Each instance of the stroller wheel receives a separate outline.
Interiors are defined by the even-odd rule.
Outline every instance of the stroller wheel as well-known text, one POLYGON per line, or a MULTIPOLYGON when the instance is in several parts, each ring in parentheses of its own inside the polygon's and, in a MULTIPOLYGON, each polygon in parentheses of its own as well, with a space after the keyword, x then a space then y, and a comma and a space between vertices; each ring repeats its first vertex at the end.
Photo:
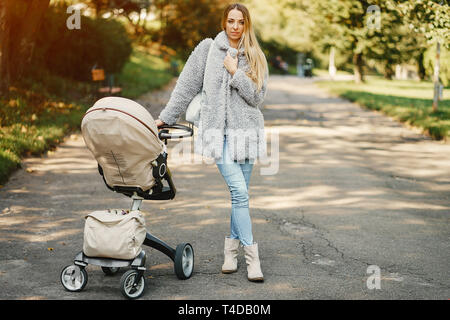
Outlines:
POLYGON ((194 264, 194 251, 192 247, 189 243, 182 243, 177 246, 175 256, 174 265, 175 273, 179 280, 184 280, 190 278, 193 272, 194 264))
POLYGON ((113 275, 117 273, 120 269, 120 267, 101 267, 103 272, 106 274, 104 275, 113 275))
POLYGON ((129 270, 122 275, 120 283, 121 291, 124 296, 129 299, 136 299, 140 297, 143 293, 145 288, 145 279, 144 274, 136 285, 133 285, 137 276, 139 276, 139 272, 136 270, 129 270))
POLYGON ((61 275, 61 282, 64 287, 67 291, 73 292, 77 292, 83 290, 87 283, 88 279, 87 273, 85 269, 80 267, 76 265, 69 265, 62 270, 61 275))

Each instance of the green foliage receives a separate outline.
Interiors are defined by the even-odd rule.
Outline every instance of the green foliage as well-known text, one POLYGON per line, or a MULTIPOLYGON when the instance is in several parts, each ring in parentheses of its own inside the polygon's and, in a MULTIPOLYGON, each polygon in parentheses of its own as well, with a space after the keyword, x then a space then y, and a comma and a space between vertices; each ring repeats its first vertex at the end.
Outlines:
MULTIPOLYGON (((23 86, 29 89, 11 87, 9 93, 0 97, 0 184, 5 182, 12 171, 19 167, 23 156, 30 155, 39 155, 56 146, 69 133, 78 129, 84 112, 93 102, 91 85, 62 78, 50 73, 44 69, 34 70, 33 76, 23 81, 23 86)), ((160 87, 168 82, 172 77, 167 71, 169 64, 159 57, 150 54, 143 48, 137 47, 117 78, 118 83, 123 87, 123 97, 136 98, 146 92, 160 87)))
MULTIPOLYGON (((286 62, 291 66, 296 66, 297 62, 297 51, 285 45, 279 43, 274 40, 266 41, 259 39, 259 43, 265 55, 267 60, 270 67, 276 56, 280 56, 286 62)), ((277 73, 277 70, 270 68, 271 73, 277 73)))
POLYGON ((402 16, 404 20, 415 33, 426 38, 430 43, 441 42, 448 50, 450 47, 450 7, 448 1, 440 0, 388 0, 402 16))
MULTIPOLYGON (((8 93, 0 97, 0 183, 5 182, 12 171, 20 167, 21 157, 29 155, 39 155, 57 145, 67 133, 79 128, 81 118, 88 106, 81 103, 72 103, 66 102, 51 95, 47 95, 47 89, 45 89, 42 83, 36 83, 34 89, 30 90, 22 89, 11 87, 8 93)), ((62 78, 58 78, 59 82, 67 82, 62 78)), ((70 81, 67 86, 74 83, 70 81)))
POLYGON ((330 47, 335 47, 337 55, 340 59, 337 63, 338 68, 348 63, 357 61, 361 64, 359 69, 367 71, 367 67, 381 67, 379 71, 389 78, 393 77, 395 64, 408 62, 415 58, 419 44, 418 40, 411 35, 411 31, 405 24, 400 13, 390 6, 388 2, 379 0, 368 1, 342 0, 333 0, 325 2, 315 2, 311 5, 310 10, 317 26, 321 26, 313 36, 313 41, 324 52, 328 52, 330 47))
POLYGON ((245 0, 241 2, 249 9, 254 27, 261 40, 267 43, 277 43, 280 48, 289 48, 294 51, 301 52, 310 52, 315 48, 315 43, 311 41, 311 35, 319 31, 314 23, 313 18, 308 10, 311 1, 303 0, 245 0))
POLYGON ((314 58, 315 64, 324 67, 328 66, 328 54, 332 46, 336 51, 336 66, 343 70, 356 65, 355 72, 360 73, 373 69, 389 78, 393 76, 396 64, 417 64, 423 74, 423 54, 428 47, 427 40, 441 39, 442 43, 449 44, 450 17, 448 3, 444 1, 416 0, 344 0, 308 1, 279 0, 275 1, 263 0, 244 0, 250 9, 255 24, 262 40, 271 51, 283 53, 288 61, 293 54, 289 50, 307 53, 314 58), (375 6, 375 11, 370 10, 375 6))
POLYGON ((130 98, 136 98, 145 93, 161 87, 171 80, 173 76, 168 72, 169 64, 162 59, 156 56, 148 54, 143 47, 135 47, 129 60, 125 65, 122 71, 118 76, 118 83, 123 89, 122 96, 130 98))
POLYGON ((154 5, 159 13, 160 27, 151 31, 153 41, 159 42, 173 49, 177 52, 177 56, 185 60, 196 45, 202 40, 207 37, 214 38, 222 29, 221 24, 221 20, 224 9, 231 1, 215 0, 155 0, 154 5))
POLYGON ((68 17, 64 6, 51 7, 46 14, 45 23, 43 23, 37 37, 35 53, 33 57, 33 65, 44 67, 52 73, 65 77, 74 79, 87 81, 91 79, 91 70, 94 65, 105 70, 108 73, 118 73, 122 68, 129 57, 132 49, 130 41, 123 26, 118 22, 114 20, 96 19, 81 16, 81 29, 77 29, 69 30, 66 26, 66 20, 68 17))

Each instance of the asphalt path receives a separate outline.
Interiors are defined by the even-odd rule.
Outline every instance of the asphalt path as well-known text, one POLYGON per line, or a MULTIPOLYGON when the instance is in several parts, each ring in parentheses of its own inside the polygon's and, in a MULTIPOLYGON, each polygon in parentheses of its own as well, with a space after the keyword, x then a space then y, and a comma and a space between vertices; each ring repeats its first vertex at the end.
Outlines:
MULTIPOLYGON (((185 242, 191 243, 195 251, 194 275, 188 280, 177 280, 172 261, 162 253, 147 247, 146 294, 140 299, 251 299, 301 300, 309 299, 450 299, 449 263, 450 257, 450 143, 432 140, 415 129, 406 127, 387 117, 326 93, 311 80, 294 77, 271 76, 263 110, 270 158, 268 162, 255 164, 250 183, 250 207, 255 241, 259 244, 264 283, 247 282, 243 249, 240 253, 238 272, 226 275, 219 272, 223 261, 223 241, 229 231, 230 197, 226 184, 214 164, 194 161, 187 152, 181 153, 180 146, 189 147, 190 143, 168 142, 169 164, 177 190, 176 199, 168 201, 145 201, 142 206, 148 231, 172 246, 185 242)), ((123 299, 119 287, 119 280, 125 269, 114 276, 105 276, 99 267, 88 265, 89 280, 84 290, 78 293, 65 292, 59 279, 62 268, 72 263, 75 254, 82 249, 84 218, 91 211, 112 208, 130 208, 130 199, 107 189, 97 171, 97 167, 80 134, 72 134, 56 149, 41 157, 25 159, 23 165, 0 190, 0 299, 39 299, 108 300, 123 299)), ((144 95, 138 100, 156 117, 167 101, 173 86, 174 81, 164 89, 144 95)))

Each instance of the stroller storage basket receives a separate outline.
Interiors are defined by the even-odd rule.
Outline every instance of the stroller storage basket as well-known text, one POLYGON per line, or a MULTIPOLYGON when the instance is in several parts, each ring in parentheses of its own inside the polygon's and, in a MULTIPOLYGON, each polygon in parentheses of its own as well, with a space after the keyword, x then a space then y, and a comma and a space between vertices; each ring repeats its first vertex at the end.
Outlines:
POLYGON ((146 236, 145 221, 140 211, 110 210, 104 210, 100 211, 95 211, 86 216, 84 232, 83 252, 88 256, 93 257, 102 257, 128 260, 133 259, 140 253, 142 245, 146 236))

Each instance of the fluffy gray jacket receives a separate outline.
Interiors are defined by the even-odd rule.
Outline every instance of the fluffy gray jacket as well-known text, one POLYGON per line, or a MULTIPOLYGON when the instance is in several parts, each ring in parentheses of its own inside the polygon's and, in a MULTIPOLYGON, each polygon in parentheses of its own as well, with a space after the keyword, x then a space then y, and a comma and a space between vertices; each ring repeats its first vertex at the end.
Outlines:
POLYGON ((198 124, 198 134, 194 144, 195 152, 204 156, 219 159, 222 155, 224 137, 226 133, 230 154, 233 160, 243 161, 247 159, 253 160, 266 157, 266 142, 264 130, 264 119, 260 109, 266 93, 268 73, 265 77, 262 89, 258 91, 256 85, 244 72, 250 69, 243 49, 238 50, 230 46, 226 33, 222 30, 213 41, 211 38, 204 39, 198 44, 189 57, 177 81, 176 85, 166 106, 159 115, 159 119, 168 124, 175 124, 180 116, 184 113, 192 99, 203 90, 200 119, 198 124), (228 50, 232 56, 238 56, 238 69, 233 76, 227 71, 223 63, 228 50), (211 44, 214 44, 210 57, 206 66, 208 52, 211 44))

